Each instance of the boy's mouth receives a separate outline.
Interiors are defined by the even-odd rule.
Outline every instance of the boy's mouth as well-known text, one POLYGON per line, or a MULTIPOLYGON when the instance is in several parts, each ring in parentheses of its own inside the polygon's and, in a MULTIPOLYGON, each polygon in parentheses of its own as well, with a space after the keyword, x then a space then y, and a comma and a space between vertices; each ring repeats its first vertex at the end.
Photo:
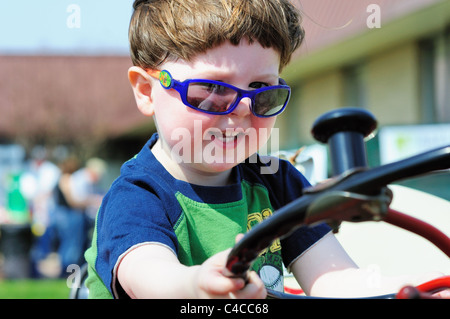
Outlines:
POLYGON ((238 135, 228 135, 224 134, 220 135, 216 134, 217 135, 212 135, 212 140, 214 139, 218 139, 219 141, 223 143, 227 143, 234 142, 237 138, 238 135))
POLYGON ((239 139, 245 135, 243 131, 228 130, 224 132, 219 130, 209 131, 210 139, 210 140, 215 142, 219 145, 223 147, 228 148, 236 147, 237 144, 239 139))

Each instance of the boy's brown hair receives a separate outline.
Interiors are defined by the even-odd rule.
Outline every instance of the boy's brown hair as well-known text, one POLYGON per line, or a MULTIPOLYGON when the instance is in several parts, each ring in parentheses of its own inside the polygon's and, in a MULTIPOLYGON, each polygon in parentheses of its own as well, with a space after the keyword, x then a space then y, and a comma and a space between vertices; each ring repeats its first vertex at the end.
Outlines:
POLYGON ((236 45, 244 38, 252 42, 256 41, 266 48, 272 48, 280 53, 280 70, 284 68, 290 60, 294 50, 299 47, 304 37, 304 31, 301 25, 301 18, 297 9, 287 0, 135 0, 133 7, 134 11, 129 28, 129 34, 131 57, 133 64, 145 68, 157 69, 159 65, 167 61, 175 61, 179 59, 189 61, 197 55, 228 41, 236 45))

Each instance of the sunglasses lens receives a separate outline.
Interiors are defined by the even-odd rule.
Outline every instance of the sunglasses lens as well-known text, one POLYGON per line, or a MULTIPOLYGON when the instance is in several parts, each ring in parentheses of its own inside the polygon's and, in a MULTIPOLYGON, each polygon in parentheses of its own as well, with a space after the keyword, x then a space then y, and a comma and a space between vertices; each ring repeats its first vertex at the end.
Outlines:
POLYGON ((289 89, 277 88, 268 90, 258 93, 255 97, 254 113, 258 114, 258 115, 267 117, 275 115, 281 112, 288 100, 289 96, 289 89))
MULTIPOLYGON (((234 105, 238 97, 238 92, 233 88, 216 83, 208 82, 202 82, 190 82, 187 89, 186 102, 192 107, 209 113, 224 114, 234 105)), ((284 108, 289 98, 290 92, 288 88, 271 88, 258 93, 254 96, 254 101, 253 112, 258 115, 264 117, 269 117, 279 114, 284 108)))
POLYGON ((236 99, 238 95, 236 91, 228 87, 217 84, 212 83, 196 82, 190 82, 187 93, 187 102, 192 106, 199 109, 209 112, 217 113, 221 113, 226 112, 236 99))

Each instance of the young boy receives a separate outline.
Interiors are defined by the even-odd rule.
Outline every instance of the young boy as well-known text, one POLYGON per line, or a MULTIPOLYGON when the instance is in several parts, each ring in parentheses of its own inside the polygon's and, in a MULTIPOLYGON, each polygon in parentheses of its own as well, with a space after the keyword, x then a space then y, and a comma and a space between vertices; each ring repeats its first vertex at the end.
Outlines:
MULTIPOLYGON (((352 286, 351 294, 376 294, 382 291, 367 291, 367 273, 358 269, 341 247, 326 225, 300 229, 284 240, 274 242, 255 262, 247 284, 241 279, 226 277, 223 272, 229 250, 242 233, 269 216, 277 209, 302 195, 302 189, 309 184, 302 175, 286 161, 280 161, 275 165, 253 155, 267 142, 277 116, 285 108, 291 91, 278 76, 289 61, 292 53, 301 43, 303 35, 298 12, 287 0, 152 0, 135 2, 129 32, 133 65, 129 71, 129 78, 139 110, 145 115, 153 117, 157 130, 139 154, 123 165, 120 176, 105 197, 97 217, 92 247, 86 253, 89 269, 88 287, 92 298, 265 298, 267 288, 283 291, 282 263, 292 271, 302 287, 309 294, 335 295, 352 286)), ((393 293, 399 285, 382 285, 393 293)))

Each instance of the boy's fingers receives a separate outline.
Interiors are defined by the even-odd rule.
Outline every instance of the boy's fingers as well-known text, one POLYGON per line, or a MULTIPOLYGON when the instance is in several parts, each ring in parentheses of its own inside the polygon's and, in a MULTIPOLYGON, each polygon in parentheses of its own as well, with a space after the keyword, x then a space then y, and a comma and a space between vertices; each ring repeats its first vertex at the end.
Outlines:
POLYGON ((235 243, 238 243, 244 236, 244 234, 240 233, 242 234, 238 234, 235 239, 235 243))
MULTIPOLYGON (((253 271, 248 273, 248 283, 246 284, 244 279, 240 278, 231 278, 226 274, 230 272, 224 267, 231 249, 219 253, 212 258, 206 261, 204 266, 215 268, 220 267, 222 271, 217 272, 215 276, 209 277, 207 281, 202 280, 201 286, 216 298, 248 298, 261 299, 266 298, 267 294, 264 284, 257 274, 253 271)), ((243 238, 243 234, 236 235, 236 243, 243 238)))
POLYGON ((256 273, 253 271, 249 273, 248 283, 243 289, 235 291, 230 293, 230 298, 237 299, 265 299, 267 295, 267 292, 263 282, 256 273))
POLYGON ((214 298, 228 298, 228 294, 232 291, 238 291, 245 287, 245 283, 243 279, 229 278, 221 276, 220 277, 212 278, 202 285, 203 289, 214 298))
POLYGON ((242 289, 245 285, 245 281, 240 278, 231 278, 225 274, 226 272, 225 264, 231 249, 228 249, 217 254, 203 263, 203 267, 209 275, 204 277, 200 278, 199 285, 203 290, 220 298, 220 297, 227 298, 230 291, 234 291, 242 289))

